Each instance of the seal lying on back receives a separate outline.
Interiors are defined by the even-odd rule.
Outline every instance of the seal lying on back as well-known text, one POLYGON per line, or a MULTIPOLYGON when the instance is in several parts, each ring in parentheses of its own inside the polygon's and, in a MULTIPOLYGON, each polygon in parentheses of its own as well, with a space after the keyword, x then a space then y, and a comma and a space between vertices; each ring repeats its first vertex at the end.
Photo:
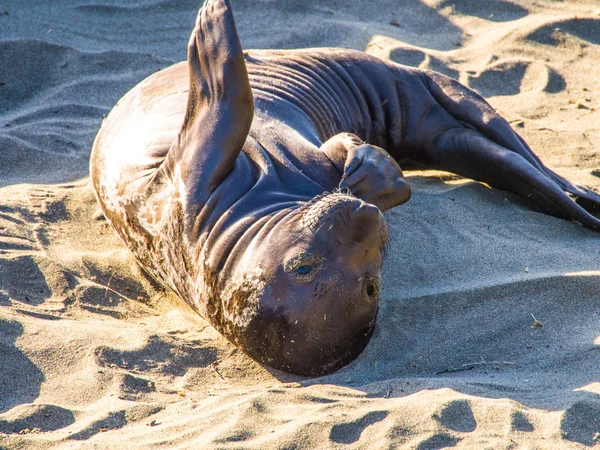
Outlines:
POLYGON ((540 210, 599 229, 600 221, 589 212, 600 206, 600 196, 586 188, 575 186, 546 168, 508 124, 479 95, 441 74, 405 67, 355 51, 332 49, 242 52, 228 0, 207 0, 200 12, 188 48, 188 60, 150 76, 121 99, 105 121, 95 141, 90 165, 93 185, 104 214, 146 271, 190 304, 223 335, 257 361, 288 372, 309 375, 326 374, 352 361, 367 345, 377 317, 382 257, 388 233, 382 211, 401 204, 411 197, 400 167, 414 164, 452 172, 525 196, 540 210))

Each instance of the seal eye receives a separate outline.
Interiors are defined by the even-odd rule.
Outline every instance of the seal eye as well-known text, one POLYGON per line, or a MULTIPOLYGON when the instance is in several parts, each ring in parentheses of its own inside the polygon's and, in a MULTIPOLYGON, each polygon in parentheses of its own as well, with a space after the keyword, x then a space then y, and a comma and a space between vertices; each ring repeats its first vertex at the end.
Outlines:
POLYGON ((313 270, 313 266, 311 265, 301 265, 303 266, 299 266, 296 270, 296 274, 297 273, 301 275, 305 275, 309 273, 313 270))
POLYGON ((320 256, 316 256, 308 252, 301 252, 286 260, 283 267, 285 272, 289 273, 294 275, 296 280, 302 282, 309 282, 313 280, 322 267, 323 260, 320 256))

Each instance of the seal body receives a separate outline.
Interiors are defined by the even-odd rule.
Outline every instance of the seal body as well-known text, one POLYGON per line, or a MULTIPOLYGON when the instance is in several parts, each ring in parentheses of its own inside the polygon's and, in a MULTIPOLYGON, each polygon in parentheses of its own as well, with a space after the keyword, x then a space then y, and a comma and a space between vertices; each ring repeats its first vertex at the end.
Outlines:
POLYGON ((364 349, 373 331, 378 309, 379 280, 388 229, 380 211, 402 204, 411 197, 401 169, 415 165, 454 172, 527 197, 537 209, 599 229, 600 221, 592 214, 600 203, 598 194, 570 183, 545 167, 524 142, 480 96, 441 74, 405 67, 355 51, 336 49, 242 52, 228 0, 209 0, 202 8, 188 47, 188 60, 150 76, 122 98, 104 122, 94 144, 91 161, 92 182, 104 214, 145 270, 184 299, 220 332, 256 360, 282 370, 309 375, 325 374, 348 363, 364 349))

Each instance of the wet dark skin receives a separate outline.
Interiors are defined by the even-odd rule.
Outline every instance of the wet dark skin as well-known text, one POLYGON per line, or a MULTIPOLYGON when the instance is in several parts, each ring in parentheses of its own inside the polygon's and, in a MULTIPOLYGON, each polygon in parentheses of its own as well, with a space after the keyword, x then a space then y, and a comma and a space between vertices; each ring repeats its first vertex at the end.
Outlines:
POLYGON ((229 0, 208 0, 200 11, 188 48, 188 60, 150 76, 121 99, 107 118, 96 138, 90 164, 93 185, 105 216, 148 274, 180 296, 227 338, 255 360, 281 370, 304 375, 321 375, 335 370, 354 360, 369 342, 377 317, 382 262, 388 231, 382 212, 410 200, 410 189, 400 168, 421 167, 450 171, 526 197, 535 209, 599 230, 600 222, 593 214, 600 206, 600 196, 587 188, 574 185, 546 168, 517 134, 480 96, 446 76, 394 64, 352 50, 316 49, 290 51, 242 51, 229 0))

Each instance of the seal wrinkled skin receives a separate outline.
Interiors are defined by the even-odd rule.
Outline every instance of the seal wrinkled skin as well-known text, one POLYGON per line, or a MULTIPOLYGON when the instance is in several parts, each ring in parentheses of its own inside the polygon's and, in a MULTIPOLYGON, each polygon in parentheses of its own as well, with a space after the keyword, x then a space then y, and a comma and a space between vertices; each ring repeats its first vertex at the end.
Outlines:
POLYGON ((242 51, 229 0, 207 0, 200 11, 188 45, 188 59, 148 77, 123 97, 104 122, 95 141, 90 164, 93 187, 106 218, 143 267, 153 278, 174 291, 222 334, 257 361, 282 370, 305 375, 320 375, 336 370, 356 358, 366 346, 374 330, 379 306, 381 270, 389 232, 382 212, 407 202, 412 194, 401 170, 415 167, 445 170, 521 195, 541 211, 599 229, 600 196, 585 187, 574 185, 545 167, 527 145, 481 97, 454 80, 434 72, 405 67, 355 51, 332 49, 242 51))

